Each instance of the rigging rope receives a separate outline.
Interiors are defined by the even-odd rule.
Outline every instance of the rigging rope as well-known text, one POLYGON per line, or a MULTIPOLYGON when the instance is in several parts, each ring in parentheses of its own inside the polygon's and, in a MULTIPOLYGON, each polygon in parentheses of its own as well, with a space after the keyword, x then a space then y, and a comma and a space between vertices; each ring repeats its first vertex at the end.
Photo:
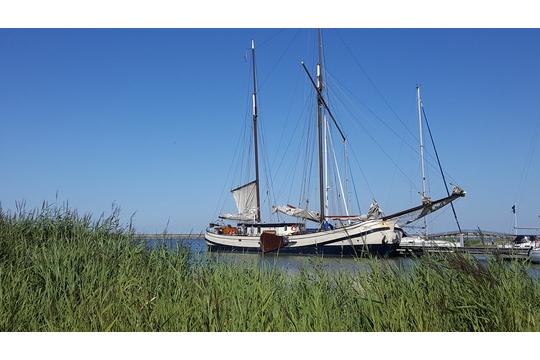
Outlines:
POLYGON ((258 44, 257 47, 260 48, 265 46, 271 41, 275 38, 282 32, 286 29, 284 28, 283 28, 281 29, 273 34, 274 35, 268 36, 270 37, 265 40, 260 43, 262 44, 258 44))
MULTIPOLYGON (((295 154, 294 161, 287 162, 289 166, 284 173, 288 174, 292 174, 292 178, 287 178, 287 181, 282 183, 275 195, 279 197, 284 189, 286 184, 290 185, 287 197, 287 202, 290 202, 291 195, 297 174, 298 164, 300 160, 300 155, 302 152, 304 140, 308 141, 311 128, 308 125, 308 131, 300 131, 301 136, 298 147, 298 150, 289 152, 290 145, 295 137, 290 135, 290 137, 281 159, 275 171, 277 173, 279 173, 285 159, 288 154, 295 154)), ((290 134, 295 134, 305 115, 306 111, 311 111, 313 104, 313 98, 311 97, 307 97, 303 107, 295 125, 294 131, 290 134)), ((308 145, 306 143, 306 150, 308 145)), ((304 162, 304 168, 306 165, 304 162)))
MULTIPOLYGON (((278 151, 276 151, 275 156, 271 164, 271 167, 276 169, 277 174, 283 163, 285 157, 288 153, 288 150, 294 138, 293 136, 289 136, 289 140, 284 150, 279 163, 277 167, 275 166, 278 159, 279 149, 282 149, 282 144, 285 138, 285 134, 287 133, 289 121, 293 107, 293 103, 298 89, 300 80, 300 76, 297 75, 295 84, 293 92, 291 96, 291 100, 287 114, 284 121, 285 125, 281 126, 282 130, 279 136, 279 141, 277 147, 278 151)), ((300 115, 298 116, 292 132, 289 131, 290 134, 295 134, 297 131, 303 115, 307 108, 308 100, 310 98, 306 98, 304 105, 301 109, 300 115)))
MULTIPOLYGON (((357 204, 358 209, 358 213, 360 214, 362 213, 357 190, 353 175, 352 177, 351 175, 351 180, 353 187, 357 204)), ((347 164, 349 168, 349 172, 352 173, 352 168, 351 170, 350 162, 347 163, 347 164)), ((372 199, 374 197, 372 192, 368 184, 368 188, 372 195, 372 199)))
POLYGON ((378 88, 374 82, 361 65, 359 61, 341 36, 339 32, 340 31, 336 31, 337 34, 342 43, 348 51, 355 62, 369 82, 370 83, 387 106, 400 122, 410 135, 414 138, 417 143, 418 139, 416 136, 405 124, 390 104, 386 98, 378 88))
POLYGON ((261 91, 266 84, 268 79, 269 79, 271 74, 272 74, 279 64, 288 51, 289 49, 300 32, 301 29, 298 29, 290 41, 285 49, 278 58, 278 59, 274 64, 261 83, 258 90, 261 91))
POLYGON ((533 161, 536 148, 537 141, 536 140, 540 134, 540 121, 536 127, 535 131, 533 131, 531 139, 529 143, 527 154, 525 158, 526 159, 521 174, 520 178, 519 185, 516 191, 515 200, 517 197, 517 203, 521 203, 522 190, 525 184, 525 182, 528 176, 529 171, 533 161))
MULTIPOLYGON (((384 149, 382 145, 376 140, 362 123, 355 115, 346 105, 339 97, 337 97, 340 101, 345 109, 349 114, 356 124, 361 127, 363 131, 374 143, 380 150, 394 165, 410 183, 412 185, 416 188, 415 184, 397 164, 392 158, 384 149)), ((352 146, 351 149, 352 151, 352 146)), ((354 150, 353 153, 354 155, 354 150)))
MULTIPOLYGON (((328 136, 333 157, 334 161, 334 167, 335 169, 334 176, 338 175, 337 176, 337 180, 340 186, 339 191, 336 191, 337 197, 336 201, 337 201, 338 208, 339 208, 341 212, 341 204, 339 200, 340 197, 342 197, 343 204, 345 212, 345 215, 349 216, 349 211, 348 206, 346 202, 346 198, 344 192, 342 183, 338 164, 334 146, 332 138, 332 135, 330 131, 330 128, 328 128, 328 136)), ((337 189, 337 185, 336 183, 336 187, 337 189)))
MULTIPOLYGON (((450 194, 445 176, 442 167, 438 154, 434 141, 427 117, 425 113, 425 111, 423 105, 421 105, 422 113, 427 126, 431 141, 440 171, 445 187, 447 194, 447 196, 450 196, 450 194)), ((462 232, 457 216, 453 203, 452 202, 450 203, 452 210, 457 226, 460 233, 462 232)))
POLYGON ((240 173, 242 169, 243 160, 239 162, 236 159, 241 156, 243 158, 243 153, 240 155, 242 147, 242 143, 245 138, 246 131, 248 126, 247 121, 250 110, 249 102, 251 98, 250 87, 251 82, 248 77, 247 86, 247 92, 244 115, 244 122, 238 137, 233 155, 230 162, 223 186, 219 199, 217 203, 217 207, 214 218, 217 218, 219 214, 223 212, 227 198, 224 194, 228 194, 227 187, 231 189, 235 187, 235 178, 234 174, 237 173, 237 168, 240 168, 240 173))
MULTIPOLYGON (((418 148, 412 145, 406 140, 391 126, 380 116, 366 104, 337 78, 330 73, 327 72, 327 83, 331 83, 334 94, 334 97, 339 98, 344 105, 344 102, 337 93, 338 89, 343 98, 347 97, 352 104, 357 103, 367 110, 371 115, 388 129, 394 135, 413 152, 418 156, 420 155, 418 148)), ((426 155, 430 157, 425 159, 426 165, 435 170, 438 170, 437 165, 431 160, 436 161, 432 154, 426 151, 426 155)), ((447 177, 451 179, 451 181, 456 182, 449 173, 445 173, 447 177)), ((350 114, 353 111, 348 110, 350 114)))
MULTIPOLYGON (((314 121, 309 121, 313 117, 309 115, 308 119, 308 135, 306 139, 306 160, 304 166, 304 171, 302 181, 302 185, 301 197, 298 204, 302 207, 302 201, 305 200, 305 206, 306 210, 309 210, 309 196, 311 185, 311 181, 312 177, 311 175, 313 167, 313 162, 315 151, 315 145, 314 136, 310 136, 311 132, 314 132, 315 126, 314 121)), ((310 115, 314 114, 314 107, 312 107, 310 115)))
MULTIPOLYGON (((269 163, 268 156, 265 150, 263 153, 265 172, 267 179, 266 179, 268 184, 267 188, 270 192, 269 197, 269 204, 268 202, 269 213, 272 214, 272 206, 277 203, 276 196, 276 192, 274 186, 274 181, 272 176, 272 172, 269 167, 269 163)), ((264 149, 266 149, 266 143, 264 135, 262 138, 264 149)), ((278 213, 276 213, 278 220, 281 219, 281 215, 278 213)))

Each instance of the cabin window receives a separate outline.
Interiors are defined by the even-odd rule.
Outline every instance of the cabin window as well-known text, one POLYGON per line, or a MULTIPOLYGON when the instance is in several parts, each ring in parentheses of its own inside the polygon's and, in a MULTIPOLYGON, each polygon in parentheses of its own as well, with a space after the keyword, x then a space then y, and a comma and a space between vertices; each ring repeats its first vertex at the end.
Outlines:
POLYGON ((284 231, 287 231, 287 226, 284 226, 284 231))

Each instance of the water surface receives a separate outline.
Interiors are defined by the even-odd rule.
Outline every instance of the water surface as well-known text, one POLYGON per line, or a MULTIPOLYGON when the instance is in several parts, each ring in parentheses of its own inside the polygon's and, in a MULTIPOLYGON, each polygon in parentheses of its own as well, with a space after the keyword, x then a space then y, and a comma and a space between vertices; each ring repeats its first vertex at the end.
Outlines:
MULTIPOLYGON (((207 246, 204 239, 187 239, 169 238, 165 237, 158 239, 145 239, 146 245, 150 248, 155 248, 159 246, 164 246, 170 249, 175 249, 182 245, 188 247, 195 256, 209 256, 218 261, 235 264, 253 264, 262 268, 266 268, 271 269, 275 268, 283 270, 293 274, 298 273, 301 269, 318 268, 322 268, 331 271, 336 271, 363 272, 371 270, 371 259, 361 258, 328 256, 285 254, 272 253, 263 255, 254 253, 226 252, 207 252, 207 246)), ((393 266, 405 271, 410 270, 416 262, 415 257, 393 257, 391 258, 378 258, 377 261, 384 265, 393 266)), ((529 264, 529 275, 534 279, 540 279, 540 264, 529 264)), ((484 255, 473 255, 483 263, 487 263, 489 257, 484 255)))

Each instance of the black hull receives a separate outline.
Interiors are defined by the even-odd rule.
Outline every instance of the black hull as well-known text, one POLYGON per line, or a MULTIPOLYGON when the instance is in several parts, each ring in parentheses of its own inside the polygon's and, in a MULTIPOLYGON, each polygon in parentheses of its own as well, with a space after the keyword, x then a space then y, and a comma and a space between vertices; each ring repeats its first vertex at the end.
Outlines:
MULTIPOLYGON (((285 254, 308 255, 335 256, 365 257, 367 256, 388 257, 396 254, 396 251, 399 245, 397 244, 378 244, 376 245, 360 245, 334 246, 326 245, 298 247, 285 247, 267 254, 285 254)), ((261 253, 260 248, 244 247, 234 247, 217 244, 206 240, 209 253, 210 252, 248 253, 261 253)))

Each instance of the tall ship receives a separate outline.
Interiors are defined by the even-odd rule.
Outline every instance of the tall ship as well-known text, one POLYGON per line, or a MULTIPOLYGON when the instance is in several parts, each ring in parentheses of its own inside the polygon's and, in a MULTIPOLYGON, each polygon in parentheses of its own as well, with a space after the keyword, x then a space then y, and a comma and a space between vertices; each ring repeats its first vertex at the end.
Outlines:
MULTIPOLYGON (((328 134, 331 124, 335 127, 342 141, 346 144, 346 137, 330 108, 324 92, 325 88, 323 73, 323 48, 321 31, 318 30, 318 60, 315 77, 311 75, 305 64, 301 64, 313 89, 316 102, 316 117, 312 120, 316 122, 317 136, 318 210, 289 205, 274 205, 271 211, 297 220, 288 222, 264 221, 261 217, 261 202, 260 189, 258 104, 255 42, 251 42, 252 88, 251 100, 252 110, 252 142, 251 153, 255 179, 244 183, 230 190, 237 207, 237 213, 223 213, 218 216, 219 220, 211 223, 205 232, 205 239, 210 251, 219 250, 266 253, 271 252, 309 254, 366 256, 364 255, 388 256, 394 253, 405 233, 402 226, 418 220, 465 195, 463 190, 457 186, 447 197, 436 200, 424 197, 420 205, 388 215, 383 214, 377 202, 373 201, 366 214, 358 215, 350 214, 345 195, 341 197, 343 214, 329 214, 329 183, 328 172, 332 158, 329 148, 332 144, 328 134)), ((334 185, 344 194, 342 179, 338 171, 334 185)))

